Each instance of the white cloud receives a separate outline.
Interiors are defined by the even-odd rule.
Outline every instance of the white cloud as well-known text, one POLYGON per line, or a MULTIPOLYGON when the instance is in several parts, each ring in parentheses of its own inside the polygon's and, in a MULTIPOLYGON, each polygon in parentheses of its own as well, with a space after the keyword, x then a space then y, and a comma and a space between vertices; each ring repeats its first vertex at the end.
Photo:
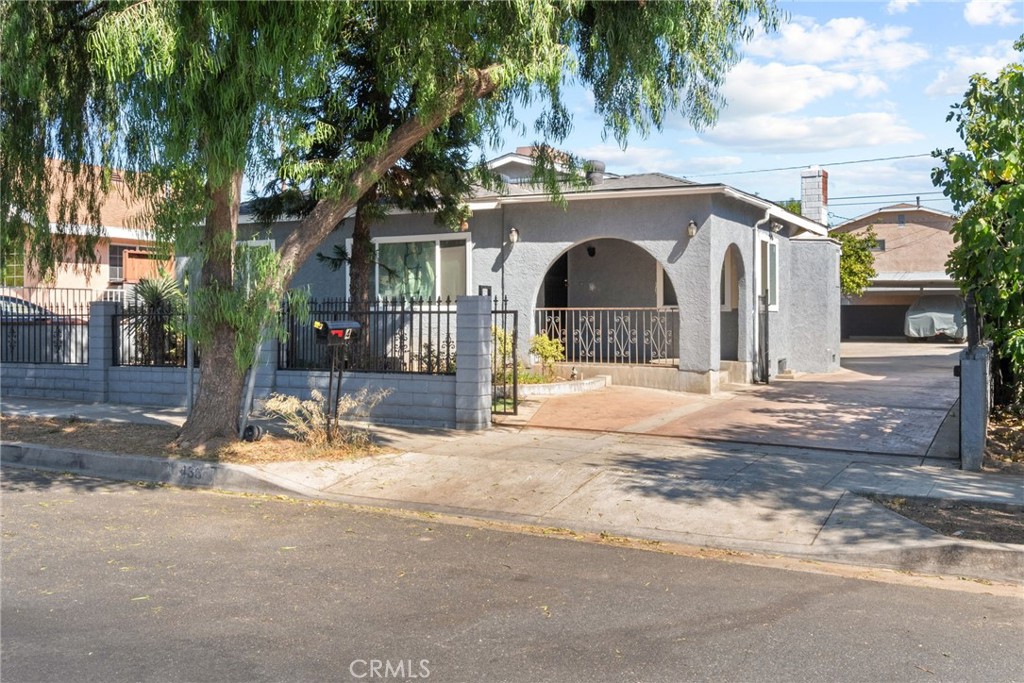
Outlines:
POLYGON ((910 6, 919 4, 920 0, 890 0, 886 8, 887 14, 901 14, 906 12, 910 6))
POLYGON ((975 26, 980 26, 996 24, 1005 26, 1017 24, 1022 20, 1015 15, 1015 7, 1019 7, 1019 3, 1012 0, 969 0, 964 8, 964 17, 968 24, 975 26))
POLYGON ((668 172, 678 167, 677 160, 672 150, 664 147, 628 147, 624 150, 614 144, 601 144, 575 150, 576 154, 585 159, 599 160, 605 162, 608 172, 616 173, 668 172))
POLYGON ((757 116, 734 122, 723 122, 707 133, 707 139, 719 144, 737 146, 750 150, 789 152, 820 151, 851 148, 894 145, 920 140, 924 136, 903 123, 890 113, 869 112, 845 116, 797 117, 757 116))
POLYGON ((839 92, 851 92, 859 96, 873 96, 885 91, 887 86, 879 77, 868 74, 859 75, 826 70, 811 64, 785 65, 777 62, 761 65, 745 60, 730 71, 722 91, 727 103, 722 117, 731 119, 751 114, 790 113, 798 111, 814 101, 829 97, 839 92))
POLYGON ((952 47, 947 50, 945 62, 948 66, 939 71, 934 81, 925 88, 925 93, 930 96, 941 97, 950 96, 961 97, 968 88, 970 75, 981 72, 991 78, 996 76, 1000 70, 1008 64, 1019 59, 1019 54, 1013 48, 1012 40, 998 42, 991 46, 987 46, 979 53, 973 53, 962 47, 952 47))
POLYGON ((749 45, 748 54, 792 63, 825 64, 842 70, 879 71, 891 72, 904 69, 928 58, 928 50, 923 46, 906 40, 912 30, 906 27, 891 26, 875 27, 862 18, 850 17, 832 19, 823 25, 805 17, 796 17, 773 36, 761 35, 749 45))
POLYGON ((575 150, 583 158, 600 160, 606 163, 606 167, 609 172, 623 174, 650 173, 662 173, 679 176, 703 175, 723 172, 739 168, 744 161, 740 156, 732 155, 686 157, 678 155, 673 149, 648 147, 628 147, 625 151, 614 145, 602 144, 575 150))
POLYGON ((681 173, 685 175, 704 175, 723 172, 731 170, 737 169, 742 165, 743 161, 742 157, 731 155, 722 155, 724 156, 692 157, 683 159, 676 165, 681 169, 681 173))

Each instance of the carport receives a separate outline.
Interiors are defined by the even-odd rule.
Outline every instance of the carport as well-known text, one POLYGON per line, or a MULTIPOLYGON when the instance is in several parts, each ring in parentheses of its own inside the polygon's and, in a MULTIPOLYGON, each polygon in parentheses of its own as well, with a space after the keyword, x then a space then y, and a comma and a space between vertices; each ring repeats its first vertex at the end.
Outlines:
POLYGON ((592 392, 535 399, 527 403, 518 422, 524 426, 650 434, 661 436, 929 458, 954 459, 958 457, 958 428, 955 420, 946 420, 958 399, 958 380, 953 374, 961 344, 911 344, 900 342, 852 342, 842 344, 842 370, 836 373, 798 376, 794 379, 774 380, 771 385, 733 386, 712 396, 614 385, 592 392))

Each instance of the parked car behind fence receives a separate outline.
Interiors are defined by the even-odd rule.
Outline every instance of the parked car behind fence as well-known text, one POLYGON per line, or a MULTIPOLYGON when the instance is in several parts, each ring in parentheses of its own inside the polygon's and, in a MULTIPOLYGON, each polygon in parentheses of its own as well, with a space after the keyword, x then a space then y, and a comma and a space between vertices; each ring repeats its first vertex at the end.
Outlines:
POLYGON ((0 360, 6 363, 83 364, 88 363, 88 304, 69 303, 48 308, 19 297, 5 294, 0 296, 0 326, 2 333, 0 344, 0 360))

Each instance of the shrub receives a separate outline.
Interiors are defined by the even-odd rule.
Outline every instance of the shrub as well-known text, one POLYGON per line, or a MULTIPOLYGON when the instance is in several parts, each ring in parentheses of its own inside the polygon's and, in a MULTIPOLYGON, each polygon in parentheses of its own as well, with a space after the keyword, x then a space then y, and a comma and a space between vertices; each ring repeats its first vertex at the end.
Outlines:
POLYGON ((550 338, 542 334, 538 334, 531 338, 530 345, 530 353, 539 358, 542 365, 544 374, 550 379, 554 377, 554 363, 564 360, 565 356, 564 346, 560 340, 550 338))
POLYGON ((365 425, 355 424, 353 420, 366 420, 371 410, 389 394, 391 390, 379 390, 371 392, 364 388, 353 394, 342 394, 338 400, 337 410, 338 420, 333 423, 326 409, 327 402, 319 391, 313 389, 310 399, 302 400, 293 396, 273 393, 264 404, 265 411, 284 420, 286 431, 298 440, 316 448, 338 443, 361 447, 369 445, 372 441, 370 429, 365 425))

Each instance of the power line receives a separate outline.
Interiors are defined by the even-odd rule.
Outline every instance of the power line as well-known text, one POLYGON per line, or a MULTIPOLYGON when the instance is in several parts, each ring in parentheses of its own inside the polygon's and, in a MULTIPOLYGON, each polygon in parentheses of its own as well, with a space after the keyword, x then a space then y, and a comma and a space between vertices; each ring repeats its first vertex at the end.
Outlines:
MULTIPOLYGON (((897 156, 836 162, 822 163, 817 165, 830 167, 866 163, 926 157, 931 157, 932 153, 927 153, 897 156)), ((806 164, 804 165, 753 170, 719 173, 695 174, 689 177, 718 177, 792 170, 800 170, 808 168, 810 166, 806 164)))
POLYGON ((890 194, 861 195, 857 196, 830 197, 830 199, 841 200, 858 199, 875 198, 896 197, 932 195, 937 194, 942 194, 942 191, 928 191, 926 192, 909 192, 890 194))
MULTIPOLYGON (((830 207, 837 206, 856 206, 873 205, 878 204, 875 202, 867 201, 865 202, 852 202, 829 204, 830 207)), ((947 201, 943 199, 921 199, 920 203, 938 203, 947 201)), ((896 195, 900 197, 904 195, 896 195)))

